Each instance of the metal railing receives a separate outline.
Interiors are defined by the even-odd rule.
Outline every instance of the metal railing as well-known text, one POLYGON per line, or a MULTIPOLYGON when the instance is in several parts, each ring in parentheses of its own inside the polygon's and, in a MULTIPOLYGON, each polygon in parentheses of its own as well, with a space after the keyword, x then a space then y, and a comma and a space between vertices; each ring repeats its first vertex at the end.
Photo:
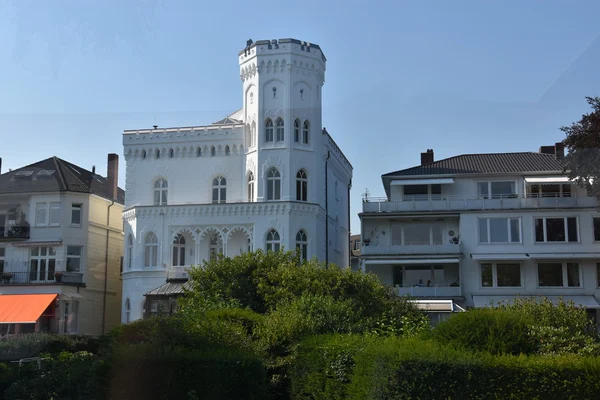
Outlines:
POLYGON ((363 255, 376 255, 380 254, 385 255, 401 255, 432 254, 430 255, 441 254, 462 254, 462 244, 446 244, 402 245, 375 245, 371 244, 362 246, 361 253, 363 255))
POLYGON ((30 236, 30 226, 12 226, 10 227, 0 227, 0 240, 5 239, 28 239, 30 236))
POLYGON ((597 199, 593 197, 582 196, 552 197, 526 197, 515 195, 495 195, 490 198, 486 196, 478 196, 468 197, 447 195, 449 196, 411 196, 402 200, 391 200, 387 198, 373 198, 363 199, 363 212, 409 212, 432 211, 451 211, 484 210, 527 209, 566 208, 592 208, 597 206, 597 199))
POLYGON ((0 273, 0 285, 28 285, 51 284, 83 284, 83 277, 82 273, 53 270, 40 270, 38 271, 34 271, 6 272, 0 273))
POLYGON ((415 297, 456 297, 461 296, 461 287, 454 285, 433 284, 429 286, 400 285, 396 285, 396 289, 399 295, 404 296, 408 295, 415 297))

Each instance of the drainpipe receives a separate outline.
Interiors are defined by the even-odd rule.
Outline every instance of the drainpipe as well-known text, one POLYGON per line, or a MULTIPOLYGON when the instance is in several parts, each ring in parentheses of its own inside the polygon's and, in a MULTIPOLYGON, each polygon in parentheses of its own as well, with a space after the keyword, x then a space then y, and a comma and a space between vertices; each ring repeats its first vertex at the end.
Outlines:
POLYGON ((326 242, 326 248, 325 263, 327 267, 329 264, 329 231, 328 227, 329 223, 328 216, 329 216, 328 211, 328 163, 330 156, 330 151, 328 151, 327 156, 325 162, 325 200, 326 222, 325 230, 326 242))
POLYGON ((106 320, 105 322, 107 299, 108 273, 109 251, 109 246, 110 224, 110 211, 115 202, 113 199, 107 209, 106 239, 105 252, 105 262, 104 279, 103 300, 102 323, 102 329, 101 331, 103 335, 105 332, 106 320))
POLYGON ((348 248, 349 252, 348 253, 348 259, 349 263, 347 266, 351 268, 352 250, 350 247, 351 239, 351 222, 350 201, 350 193, 352 182, 351 178, 348 185, 348 194, 347 198, 348 204, 347 203, 348 215, 348 234, 347 243, 349 247, 348 248))

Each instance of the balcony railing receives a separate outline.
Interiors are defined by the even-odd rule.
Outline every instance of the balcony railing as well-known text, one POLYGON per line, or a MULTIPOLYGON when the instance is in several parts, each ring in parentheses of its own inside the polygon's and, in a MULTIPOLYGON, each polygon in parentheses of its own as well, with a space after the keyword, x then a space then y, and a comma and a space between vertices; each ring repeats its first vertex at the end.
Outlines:
POLYGON ((457 297, 461 296, 461 287, 459 286, 442 285, 420 286, 410 286, 406 285, 404 286, 396 285, 396 288, 399 295, 404 296, 408 295, 412 297, 457 297))
POLYGON ((67 284, 76 285, 83 284, 83 276, 81 273, 61 271, 38 271, 36 272, 33 271, 29 272, 8 272, 0 273, 0 285, 29 285, 52 284, 67 284), (63 274, 59 276, 55 274, 55 272, 63 274))
POLYGON ((361 254, 364 256, 367 255, 416 255, 425 254, 429 255, 444 254, 462 254, 462 244, 444 244, 422 245, 389 245, 379 246, 371 244, 362 246, 361 254))
POLYGON ((386 198, 369 198, 363 201, 363 213, 382 212, 408 212, 487 210, 534 209, 571 208, 592 208, 597 206, 597 199, 593 197, 580 196, 568 197, 523 197, 519 195, 507 195, 490 198, 455 196, 440 196, 428 198, 420 198, 414 197, 409 200, 390 200, 386 198))
POLYGON ((0 227, 0 240, 18 240, 29 239, 30 235, 30 226, 13 226, 11 227, 0 227))

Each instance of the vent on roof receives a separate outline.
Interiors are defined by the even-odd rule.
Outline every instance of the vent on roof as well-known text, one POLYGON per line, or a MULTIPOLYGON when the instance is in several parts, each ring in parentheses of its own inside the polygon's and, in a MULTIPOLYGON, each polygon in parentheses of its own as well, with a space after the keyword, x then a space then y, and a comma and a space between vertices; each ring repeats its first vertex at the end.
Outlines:
POLYGON ((49 176, 54 174, 55 170, 41 170, 36 174, 39 176, 49 176))
POLYGON ((18 171, 15 175, 15 176, 24 177, 28 177, 32 175, 34 171, 28 170, 24 171, 18 171))

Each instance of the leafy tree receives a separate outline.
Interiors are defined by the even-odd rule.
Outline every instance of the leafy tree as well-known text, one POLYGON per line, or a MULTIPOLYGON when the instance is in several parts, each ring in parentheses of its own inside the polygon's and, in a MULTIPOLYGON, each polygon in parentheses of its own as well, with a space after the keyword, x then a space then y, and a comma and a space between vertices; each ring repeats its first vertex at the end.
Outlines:
POLYGON ((565 126, 560 129, 568 136, 563 141, 564 146, 568 151, 566 158, 566 167, 570 172, 570 178, 587 187, 596 197, 600 198, 600 97, 587 97, 587 102, 592 107, 593 111, 582 116, 581 120, 573 123, 569 126, 565 126))

